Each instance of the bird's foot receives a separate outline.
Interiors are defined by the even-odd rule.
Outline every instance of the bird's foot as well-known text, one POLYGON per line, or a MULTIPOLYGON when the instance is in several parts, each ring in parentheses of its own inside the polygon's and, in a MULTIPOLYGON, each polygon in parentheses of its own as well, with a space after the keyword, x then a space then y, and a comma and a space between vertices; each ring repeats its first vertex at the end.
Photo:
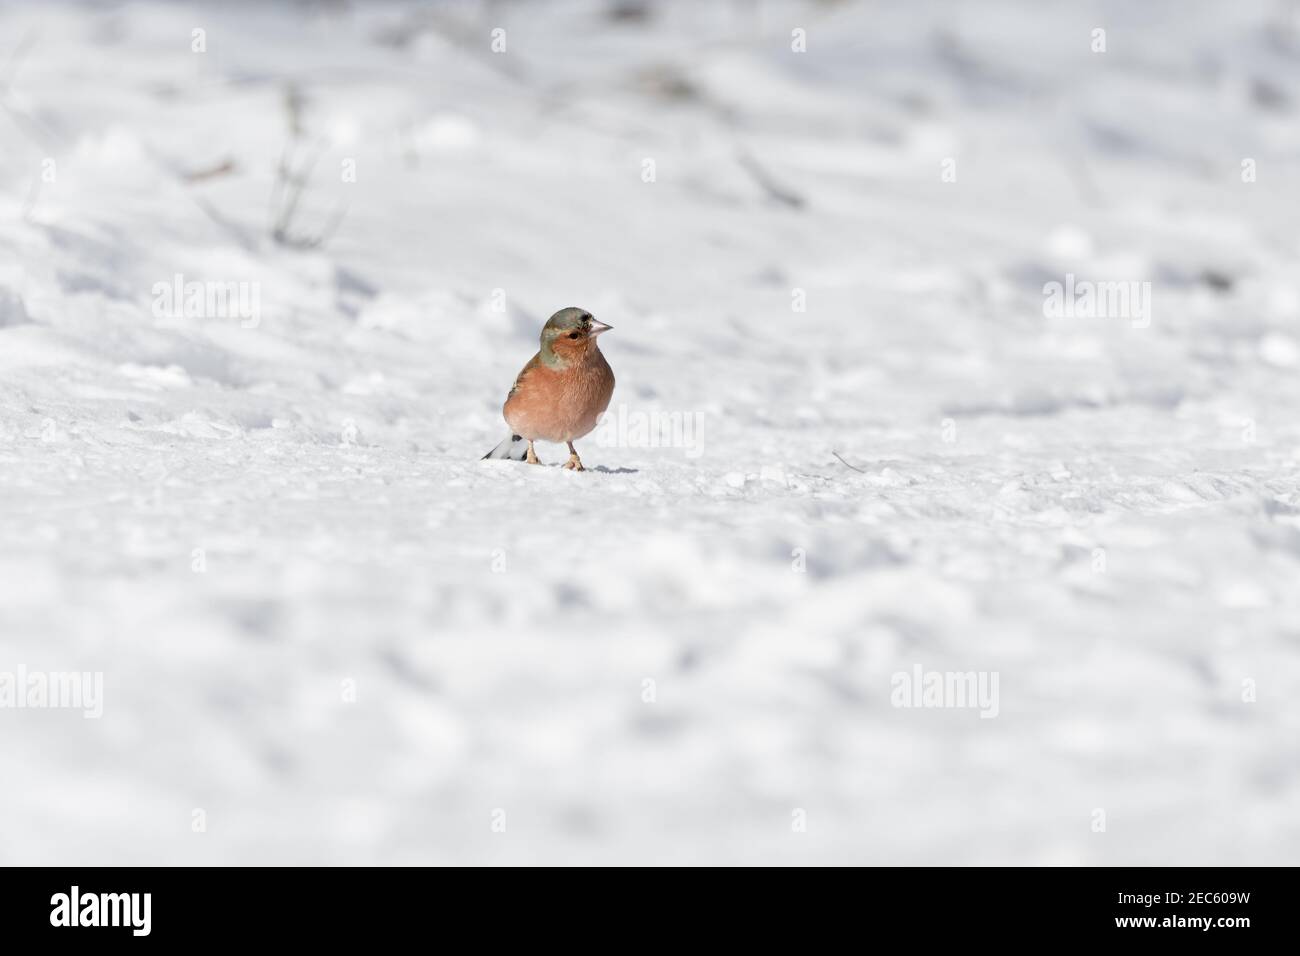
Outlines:
POLYGON ((531 442, 529 442, 525 459, 527 463, 536 465, 541 464, 536 454, 531 442))
POLYGON ((584 471, 585 469, 580 459, 576 453, 572 453, 570 459, 562 467, 567 470, 584 471))

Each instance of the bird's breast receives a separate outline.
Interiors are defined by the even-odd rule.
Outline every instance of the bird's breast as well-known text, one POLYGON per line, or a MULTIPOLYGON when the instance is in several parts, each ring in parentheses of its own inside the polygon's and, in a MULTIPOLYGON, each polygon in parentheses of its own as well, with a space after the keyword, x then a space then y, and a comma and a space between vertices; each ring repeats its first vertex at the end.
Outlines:
POLYGON ((558 442, 573 441, 591 432, 612 398, 614 379, 612 370, 598 349, 593 349, 580 361, 566 368, 552 369, 543 365, 535 369, 510 396, 505 404, 504 413, 507 422, 515 433, 527 438, 558 442))

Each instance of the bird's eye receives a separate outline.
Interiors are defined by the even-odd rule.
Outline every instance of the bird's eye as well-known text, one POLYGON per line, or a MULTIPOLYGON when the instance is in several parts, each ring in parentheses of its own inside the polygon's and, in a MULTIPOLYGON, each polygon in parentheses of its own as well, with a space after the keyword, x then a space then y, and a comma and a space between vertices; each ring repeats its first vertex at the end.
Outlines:
POLYGON ((568 339, 577 339, 581 336, 579 332, 573 332, 568 335, 568 339))

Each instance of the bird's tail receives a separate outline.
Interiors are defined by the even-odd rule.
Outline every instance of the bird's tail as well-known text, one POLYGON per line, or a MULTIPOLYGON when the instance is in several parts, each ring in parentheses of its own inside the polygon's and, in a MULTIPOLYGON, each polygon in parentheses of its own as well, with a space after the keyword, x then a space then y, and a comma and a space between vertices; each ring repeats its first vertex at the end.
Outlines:
POLYGON ((510 460, 521 461, 525 460, 527 452, 527 443, 521 436, 512 434, 484 456, 482 460, 510 460))

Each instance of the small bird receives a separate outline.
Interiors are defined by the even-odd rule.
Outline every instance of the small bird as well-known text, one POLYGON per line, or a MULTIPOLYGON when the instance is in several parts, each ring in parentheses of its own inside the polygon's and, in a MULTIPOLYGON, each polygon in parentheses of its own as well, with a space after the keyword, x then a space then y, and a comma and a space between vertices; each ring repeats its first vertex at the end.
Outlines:
POLYGON ((503 414, 512 434, 483 458, 525 460, 531 464, 540 464, 533 446, 535 440, 566 443, 571 455, 563 468, 580 471, 584 469, 573 442, 591 432, 609 404, 615 384, 614 374, 598 346, 597 337, 612 327, 594 319, 590 312, 575 306, 558 310, 544 325, 540 338, 540 350, 519 373, 503 407, 503 414))

